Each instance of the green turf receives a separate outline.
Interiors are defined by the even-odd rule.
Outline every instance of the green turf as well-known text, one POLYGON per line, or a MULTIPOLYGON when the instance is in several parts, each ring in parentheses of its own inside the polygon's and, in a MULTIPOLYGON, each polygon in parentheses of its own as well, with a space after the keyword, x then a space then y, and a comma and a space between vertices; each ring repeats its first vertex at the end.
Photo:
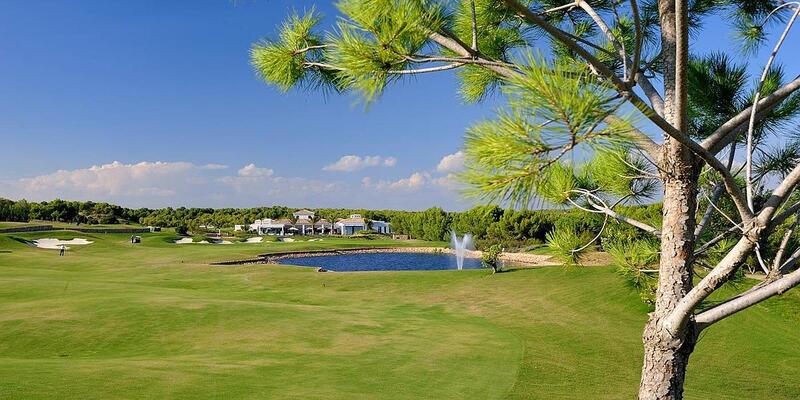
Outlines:
MULTIPOLYGON (((206 262, 243 258, 270 251, 396 244, 400 242, 325 238, 322 242, 215 245, 174 245, 170 233, 144 234, 142 245, 128 244, 129 235, 90 235, 70 232, 0 235, 0 399, 151 399, 176 398, 239 399, 629 399, 635 397, 641 355, 639 335, 647 313, 637 296, 611 268, 541 268, 491 275, 484 271, 317 273, 313 269, 281 266, 210 267, 206 262), (85 237, 96 243, 72 248, 63 259, 56 251, 31 248, 23 241, 46 237, 85 237)), ((791 292, 722 323, 705 333, 691 362, 686 394, 688 399, 795 399, 800 397, 800 382, 792 378, 800 372, 800 296, 791 292)))

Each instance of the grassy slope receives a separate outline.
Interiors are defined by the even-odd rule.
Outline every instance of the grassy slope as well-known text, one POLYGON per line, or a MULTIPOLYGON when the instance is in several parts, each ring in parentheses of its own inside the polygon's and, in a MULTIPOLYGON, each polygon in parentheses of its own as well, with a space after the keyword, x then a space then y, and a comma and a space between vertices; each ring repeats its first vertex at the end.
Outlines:
MULTIPOLYGON (((632 398, 636 391, 640 361, 640 331, 647 314, 637 297, 610 268, 520 270, 491 276, 484 271, 437 271, 386 273, 317 273, 310 269, 279 266, 208 267, 205 262, 248 257, 262 252, 388 244, 332 238, 321 242, 218 245, 176 245, 168 243, 169 234, 145 234, 143 245, 128 245, 129 235, 91 235, 54 231, 46 234, 0 235, 0 399, 71 398, 79 399, 144 398, 418 399, 511 398, 632 398), (58 258, 56 251, 34 249, 10 238, 33 239, 43 237, 86 237, 98 242, 68 251, 68 257, 58 258)), ((785 378, 800 373, 799 296, 794 292, 721 323, 704 335, 690 366, 687 399, 800 398, 800 381, 785 378)))

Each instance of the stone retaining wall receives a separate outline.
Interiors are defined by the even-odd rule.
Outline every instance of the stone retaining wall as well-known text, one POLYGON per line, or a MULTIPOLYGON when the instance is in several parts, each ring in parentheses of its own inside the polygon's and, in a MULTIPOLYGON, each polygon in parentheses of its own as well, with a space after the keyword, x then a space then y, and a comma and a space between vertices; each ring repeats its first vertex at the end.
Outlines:
POLYGON ((119 233, 131 234, 134 233, 149 233, 151 229, 147 228, 79 228, 64 228, 64 230, 76 231, 84 233, 108 234, 119 233))
POLYGON ((55 229, 52 225, 36 225, 34 226, 24 226, 4 228, 0 228, 0 233, 19 233, 27 232, 50 231, 55 229))

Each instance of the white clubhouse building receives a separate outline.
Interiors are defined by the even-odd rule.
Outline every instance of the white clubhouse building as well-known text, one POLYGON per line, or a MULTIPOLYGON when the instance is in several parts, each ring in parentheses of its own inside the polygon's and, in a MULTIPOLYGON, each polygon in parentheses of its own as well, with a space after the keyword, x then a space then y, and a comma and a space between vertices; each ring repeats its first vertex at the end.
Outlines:
MULTIPOLYGON (((294 222, 289 218, 275 219, 262 219, 256 220, 247 227, 249 231, 253 231, 261 235, 342 235, 352 235, 371 228, 381 234, 392 234, 391 224, 385 221, 368 220, 359 214, 352 214, 348 218, 338 219, 332 223, 325 219, 316 219, 313 211, 303 209, 294 212, 292 215, 294 222)), ((234 230, 244 230, 244 226, 236 225, 234 230)))

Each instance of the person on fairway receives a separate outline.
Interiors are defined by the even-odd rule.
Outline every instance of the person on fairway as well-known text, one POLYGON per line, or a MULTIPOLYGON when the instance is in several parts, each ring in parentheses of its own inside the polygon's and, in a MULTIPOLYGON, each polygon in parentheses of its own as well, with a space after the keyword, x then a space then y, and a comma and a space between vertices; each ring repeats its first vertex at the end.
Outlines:
POLYGON ((64 256, 66 251, 66 247, 63 243, 60 247, 59 256, 64 256))

